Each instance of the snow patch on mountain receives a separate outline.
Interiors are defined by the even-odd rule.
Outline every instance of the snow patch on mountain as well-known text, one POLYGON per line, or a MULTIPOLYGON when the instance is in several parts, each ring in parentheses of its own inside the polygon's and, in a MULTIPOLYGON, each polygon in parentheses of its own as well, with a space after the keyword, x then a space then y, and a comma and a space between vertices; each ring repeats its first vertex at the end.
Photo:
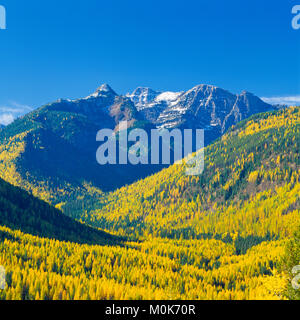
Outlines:
POLYGON ((148 107, 151 107, 151 104, 161 93, 146 87, 138 87, 133 93, 129 93, 125 96, 127 97, 133 102, 138 110, 141 110, 148 107))
POLYGON ((175 92, 167 91, 162 93, 156 97, 155 102, 158 103, 165 102, 168 106, 173 105, 175 105, 178 101, 179 97, 184 93, 182 92, 175 92))

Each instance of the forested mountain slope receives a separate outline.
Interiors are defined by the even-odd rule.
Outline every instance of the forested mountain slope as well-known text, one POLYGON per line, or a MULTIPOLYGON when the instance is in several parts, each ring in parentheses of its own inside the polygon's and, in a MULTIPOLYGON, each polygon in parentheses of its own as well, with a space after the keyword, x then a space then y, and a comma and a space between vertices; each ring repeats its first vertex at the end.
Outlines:
MULTIPOLYGON (((99 231, 81 224, 66 216, 60 211, 52 207, 46 203, 34 197, 18 187, 15 187, 0 179, 0 226, 8 227, 14 230, 21 230, 24 232, 43 237, 69 241, 80 242, 104 244, 110 244, 118 243, 118 239, 102 231, 99 231)), ((0 234, 0 240, 2 241, 5 236, 1 231, 0 234)))
POLYGON ((31 192, 36 196, 53 204, 74 200, 88 194, 92 199, 103 192, 111 191, 146 177, 161 170, 165 166, 159 165, 99 165, 96 160, 96 152, 101 143, 96 141, 97 132, 102 128, 118 131, 119 122, 127 121, 130 129, 137 128, 145 129, 148 133, 154 127, 206 129, 206 144, 210 143, 226 131, 230 126, 255 113, 267 111, 273 108, 253 95, 245 92, 240 95, 234 95, 225 90, 213 86, 205 85, 197 86, 181 95, 176 104, 167 100, 170 94, 160 94, 159 108, 156 104, 142 108, 135 104, 135 98, 119 95, 107 85, 102 85, 97 91, 87 97, 74 100, 62 99, 44 106, 18 119, 0 131, 0 177, 14 185, 19 186, 31 192), (152 121, 145 112, 145 108, 151 113, 158 108, 163 113, 156 116, 164 121, 152 121))
POLYGON ((299 144, 300 140, 300 107, 295 107, 274 112, 256 115, 236 126, 215 143, 205 148, 205 170, 201 176, 185 176, 185 165, 174 165, 150 177, 101 197, 94 202, 78 201, 69 204, 64 207, 65 212, 94 225, 126 235, 139 236, 152 235, 175 238, 228 237, 240 240, 241 251, 244 243, 254 244, 264 240, 290 237, 299 222, 300 166, 299 144))

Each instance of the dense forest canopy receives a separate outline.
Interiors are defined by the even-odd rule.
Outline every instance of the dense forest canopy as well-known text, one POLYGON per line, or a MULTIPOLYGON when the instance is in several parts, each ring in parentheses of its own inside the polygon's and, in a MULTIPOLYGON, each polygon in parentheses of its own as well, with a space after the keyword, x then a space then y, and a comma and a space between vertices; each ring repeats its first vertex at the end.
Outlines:
MULTIPOLYGON (((145 179, 110 193, 104 193, 89 185, 87 196, 65 190, 68 200, 56 205, 67 215, 0 179, 0 264, 6 269, 6 288, 0 292, 0 299, 272 299, 299 298, 299 293, 291 287, 292 268, 299 263, 299 231, 300 161, 299 152, 300 130, 300 108, 294 107, 255 116, 237 125, 216 142, 205 149, 205 170, 203 175, 191 177, 185 175, 185 165, 174 165, 145 179), (94 228, 102 228, 104 232, 94 228)), ((6 175, 13 174, 12 182, 19 183, 13 164, 5 161, 11 155, 6 145, 0 154, 1 169, 6 168, 6 175)), ((22 145, 14 140, 10 142, 10 149, 22 155, 22 145)), ((42 199, 49 191, 41 185, 42 199)))

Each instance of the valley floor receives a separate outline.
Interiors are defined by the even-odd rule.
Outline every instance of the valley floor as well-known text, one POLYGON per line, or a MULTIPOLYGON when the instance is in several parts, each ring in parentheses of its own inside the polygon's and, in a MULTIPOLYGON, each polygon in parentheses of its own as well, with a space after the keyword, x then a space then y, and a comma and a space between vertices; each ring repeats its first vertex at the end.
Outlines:
POLYGON ((205 300, 218 299, 282 299, 282 292, 286 284, 285 276, 279 273, 277 269, 284 251, 285 240, 264 242, 248 250, 246 254, 237 255, 235 245, 218 240, 169 240, 157 238, 152 238, 139 243, 126 243, 122 246, 92 246, 41 238, 15 231, 4 227, 0 227, 0 265, 4 265, 6 272, 6 289, 0 292, 0 299, 14 300, 23 299, 61 299, 65 300, 94 299, 197 299, 205 300))

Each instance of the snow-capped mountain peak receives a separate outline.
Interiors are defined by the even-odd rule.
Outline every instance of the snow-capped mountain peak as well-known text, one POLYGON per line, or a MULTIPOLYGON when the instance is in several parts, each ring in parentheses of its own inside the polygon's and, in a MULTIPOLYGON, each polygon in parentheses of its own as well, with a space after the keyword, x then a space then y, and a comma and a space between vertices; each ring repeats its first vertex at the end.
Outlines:
POLYGON ((86 99, 93 98, 97 98, 103 96, 117 96, 116 92, 107 84, 103 84, 99 87, 98 87, 96 91, 92 94, 87 97, 86 98, 86 99))
POLYGON ((132 94, 127 95, 146 119, 160 128, 174 128, 179 127, 204 129, 208 131, 207 136, 209 141, 214 139, 222 134, 231 126, 255 113, 272 110, 272 106, 265 103, 260 99, 247 91, 243 91, 240 95, 232 93, 228 91, 213 85, 201 84, 196 86, 185 92, 171 92, 169 91, 160 93, 149 88, 137 88, 132 94))

